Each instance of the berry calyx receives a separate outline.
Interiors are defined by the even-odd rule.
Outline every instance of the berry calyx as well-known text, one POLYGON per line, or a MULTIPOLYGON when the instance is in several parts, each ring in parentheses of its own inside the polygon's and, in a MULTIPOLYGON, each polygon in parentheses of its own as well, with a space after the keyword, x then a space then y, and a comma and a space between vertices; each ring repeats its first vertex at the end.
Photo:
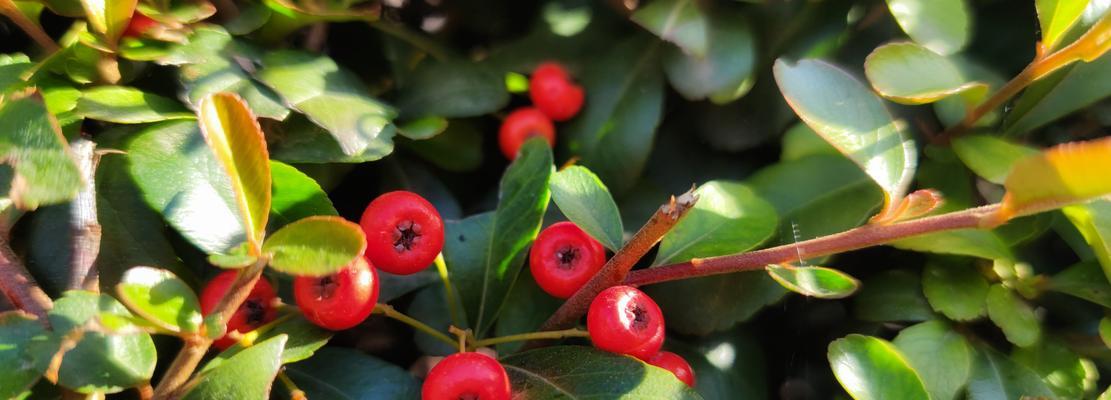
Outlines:
POLYGON ((422 400, 457 400, 461 399, 476 400, 508 400, 511 395, 509 380, 504 368, 495 360, 489 356, 475 352, 466 352, 451 355, 445 358, 432 368, 422 386, 422 400))
POLYGON ((665 351, 662 351, 645 361, 652 365, 668 370, 673 374, 681 381, 693 388, 695 385, 695 376, 693 371, 688 362, 680 356, 674 353, 665 351))
POLYGON ((369 265, 363 257, 358 257, 352 264, 331 275, 322 277, 296 277, 293 286, 296 303, 307 320, 323 328, 331 330, 343 330, 356 326, 367 318, 373 310, 379 294, 379 282, 373 267, 369 265))
POLYGON ((575 116, 581 109, 584 99, 584 92, 581 86, 574 83, 565 69, 559 64, 552 62, 545 62, 538 66, 531 77, 529 89, 530 98, 535 106, 552 120, 559 121, 565 121, 575 116))
POLYGON ((441 251, 444 243, 444 227, 442 218, 433 205, 422 197, 412 192, 404 191, 395 191, 381 195, 369 204, 362 215, 360 224, 366 236, 367 244, 365 256, 371 265, 389 273, 405 275, 416 273, 430 265, 441 251))
POLYGON ((148 31, 160 25, 159 22, 137 11, 133 13, 133 14, 128 25, 122 35, 124 37, 138 38, 148 31))
POLYGON ((552 296, 565 299, 570 297, 599 271, 605 263, 605 251, 602 245, 572 222, 565 221, 551 225, 540 233, 530 251, 530 271, 537 284, 546 292, 552 296))
MULTIPOLYGON (((275 290, 265 278, 260 278, 256 283, 244 301, 228 320, 226 326, 226 332, 224 336, 214 341, 213 345, 219 349, 225 349, 235 344, 236 340, 231 337, 232 332, 245 333, 252 331, 276 318, 277 314, 274 304, 277 297, 275 290)), ((207 316, 214 310, 220 301, 227 293, 230 287, 237 277, 237 272, 229 270, 219 274, 211 280, 202 290, 200 297, 202 313, 207 316)))
POLYGON ((665 337, 665 327, 662 313, 659 307, 648 295, 637 289, 629 286, 615 286, 603 290, 591 303, 587 316, 587 327, 594 346, 605 351, 629 355, 645 360, 659 352, 665 337))
POLYGON ((514 160, 522 144, 530 138, 538 136, 546 139, 550 146, 554 146, 555 140, 555 128, 550 118, 536 108, 524 107, 516 110, 509 114, 503 122, 499 130, 499 147, 507 159, 514 160))

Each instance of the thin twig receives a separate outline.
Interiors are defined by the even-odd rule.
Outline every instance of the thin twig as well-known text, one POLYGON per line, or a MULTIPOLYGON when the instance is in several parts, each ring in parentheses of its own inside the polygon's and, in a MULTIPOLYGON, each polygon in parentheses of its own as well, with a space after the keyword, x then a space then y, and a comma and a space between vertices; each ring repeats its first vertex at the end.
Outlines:
POLYGON ((300 389, 288 375, 284 371, 280 371, 277 376, 279 380, 287 390, 289 392, 291 400, 307 400, 307 397, 304 391, 300 389))
POLYGON ((398 311, 389 305, 380 303, 375 306, 373 313, 380 314, 406 324, 432 337, 453 347, 457 345, 456 340, 437 330, 407 315, 398 311))
POLYGON ((309 27, 303 47, 310 52, 318 53, 322 50, 327 40, 328 30, 328 24, 324 22, 317 22, 309 27))
POLYGON ((0 290, 13 306, 36 316, 39 322, 49 329, 50 325, 46 314, 53 308, 53 303, 49 296, 42 290, 9 245, 8 240, 8 231, 0 232, 0 290))
POLYGON ((82 289, 92 291, 99 291, 99 274, 94 265, 100 251, 101 229, 97 217, 97 208, 95 182, 95 173, 99 159, 96 153, 96 143, 86 139, 77 139, 71 143, 71 148, 75 157, 76 163, 83 180, 83 186, 70 206, 71 228, 73 233, 71 269, 68 284, 68 289, 82 289))
POLYGON ((0 0, 0 13, 6 16, 10 19, 25 32, 28 36, 45 49, 47 53, 53 53, 59 50, 59 45, 34 22, 27 18, 16 6, 12 0, 0 0))
POLYGON ((453 325, 461 326, 462 322, 460 315, 461 306, 458 303, 450 278, 449 272, 442 252, 434 259, 434 263, 443 282, 446 302, 448 303, 449 313, 453 325))
POLYGON ((490 338, 477 341, 471 346, 475 348, 484 347, 488 347, 499 344, 531 340, 550 340, 567 338, 572 337, 589 337, 589 332, 575 328, 555 331, 546 331, 534 332, 490 338))

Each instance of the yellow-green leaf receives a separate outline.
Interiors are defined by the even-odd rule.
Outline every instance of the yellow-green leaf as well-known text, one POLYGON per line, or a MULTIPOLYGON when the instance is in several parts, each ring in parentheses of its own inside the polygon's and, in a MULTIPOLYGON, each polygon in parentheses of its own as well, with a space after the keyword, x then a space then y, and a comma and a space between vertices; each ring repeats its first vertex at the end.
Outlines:
POLYGON ((1048 49, 1052 49, 1081 16, 1090 0, 1037 0, 1035 4, 1042 33, 1042 46, 1048 49))
POLYGON ((283 227, 269 237, 262 249, 270 258, 270 266, 276 270, 298 276, 325 276, 333 273, 352 263, 358 257, 362 255, 366 247, 366 238, 361 228, 356 224, 335 216, 314 216, 299 220, 283 227))
POLYGON ((198 112, 200 127, 206 141, 229 176, 241 217, 253 255, 257 255, 261 247, 271 203, 271 176, 265 139, 257 120, 244 101, 236 95, 224 92, 212 95, 202 100, 198 112))
POLYGON ((947 58, 915 43, 903 42, 886 44, 875 49, 865 60, 865 73, 873 88, 883 97, 898 103, 911 105, 931 103, 949 96, 960 94, 971 99, 980 99, 989 88, 985 83, 967 81, 957 66, 947 58))
POLYGON ((14 205, 24 210, 33 210, 39 206, 67 201, 75 197, 82 179, 55 117, 49 113, 39 94, 15 95, 0 99, 0 162, 11 166, 13 174, 0 173, 0 185, 10 187, 9 193, 0 193, 0 196, 8 196, 14 205))
POLYGON ((1019 216, 1037 213, 1084 201, 1111 193, 1111 147, 1111 137, 1091 141, 1064 143, 1018 162, 1014 167, 1004 183, 1006 191, 999 214, 1001 221, 1019 216))
POLYGON ((88 21, 93 30, 102 36, 106 43, 113 47, 129 24, 138 0, 81 0, 88 21))

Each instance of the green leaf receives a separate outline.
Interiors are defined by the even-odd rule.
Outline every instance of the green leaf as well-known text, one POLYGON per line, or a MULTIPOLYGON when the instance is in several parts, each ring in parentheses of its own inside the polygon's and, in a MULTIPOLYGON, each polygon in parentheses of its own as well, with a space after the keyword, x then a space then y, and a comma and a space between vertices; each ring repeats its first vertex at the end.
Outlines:
POLYGON ((1047 385, 1060 397, 1072 399, 1088 398, 1095 389, 1099 378, 1099 374, 1091 360, 1083 359, 1067 347, 1060 339, 1048 338, 1034 346, 1026 348, 1017 348, 1010 357, 1017 363, 1025 366, 1038 374, 1047 385))
POLYGON ((224 254, 215 253, 211 254, 207 257, 208 262, 218 267, 228 269, 235 269, 244 268, 253 264, 258 261, 258 256, 250 254, 250 246, 245 242, 234 248, 228 253, 224 254))
POLYGON ((4 94, 11 90, 23 87, 25 82, 21 77, 25 71, 31 69, 34 65, 26 55, 19 53, 11 54, 0 54, 0 94, 4 94))
MULTIPOLYGON (((392 153, 394 149, 392 143, 388 146, 369 145, 363 151, 355 154, 346 154, 331 133, 311 121, 305 115, 295 114, 279 124, 268 125, 267 133, 272 158, 291 163, 359 163, 378 160, 392 153)), ((382 129, 392 131, 397 128, 392 125, 387 125, 382 129)), ((385 136, 392 136, 393 132, 381 134, 385 136)))
POLYGON ((183 399, 191 400, 196 399, 269 399, 271 385, 281 365, 281 356, 287 340, 287 336, 279 335, 242 351, 230 358, 221 362, 219 366, 199 375, 198 383, 183 394, 183 399))
POLYGON ((709 98, 718 103, 729 102, 745 94, 751 86, 756 62, 756 42, 753 36, 751 25, 742 14, 721 6, 708 20, 708 43, 705 56, 699 56, 688 53, 679 48, 668 47, 663 52, 663 67, 672 86, 686 99, 693 100, 709 98))
POLYGON ((1046 289, 1071 295, 1111 309, 1111 285, 1098 264, 1091 261, 1085 261, 1074 265, 1058 273, 1048 280, 1046 289))
POLYGON ((1013 259, 1014 257, 1009 247, 1000 237, 993 232, 975 229, 962 229, 915 236, 890 243, 893 247, 905 250, 943 254, 965 255, 987 259, 1013 259))
POLYGON ((616 251, 622 246, 624 229, 617 206, 607 188, 595 174, 585 167, 571 166, 560 171, 553 175, 550 184, 552 199, 567 218, 611 250, 616 251))
POLYGON ((1054 49, 1056 45, 1077 21, 1088 4, 1090 0, 1036 0, 1035 2, 1042 35, 1041 46, 1047 49, 1054 49))
POLYGON ((407 80, 405 86, 401 88, 395 103, 406 118, 417 118, 435 116, 451 118, 468 117, 483 115, 502 109, 509 102, 509 96, 500 75, 487 65, 461 60, 422 63, 407 80))
POLYGON ((927 264, 923 272, 922 283, 923 291, 932 308, 953 320, 966 321, 976 319, 984 315, 986 311, 986 300, 989 288, 989 282, 970 263, 949 259, 935 259, 927 264))
POLYGON ((260 80, 278 93, 291 107, 304 114, 313 122, 328 131, 338 144, 343 154, 350 156, 366 152, 368 148, 382 149, 387 152, 392 146, 393 129, 387 128, 397 112, 387 105, 365 94, 367 90, 355 75, 340 67, 330 58, 297 51, 278 51, 268 53, 262 58, 263 69, 256 74, 260 80))
POLYGON ((1036 344, 1042 336, 1041 327, 1033 309, 1012 291, 999 284, 995 284, 990 288, 987 298, 987 309, 989 318, 1001 329, 1006 336, 1008 341, 1020 347, 1026 347, 1036 344))
MULTIPOLYGON (((563 301, 548 294, 539 287, 532 276, 529 268, 523 268, 505 301, 513 306, 505 308, 498 318, 495 328, 495 335, 499 337, 538 331, 541 325, 559 308, 563 301)), ((525 342, 511 342, 497 345, 498 354, 511 354, 520 350, 525 342)))
POLYGON ((895 346, 883 339, 855 334, 851 334, 829 344, 828 357, 831 368, 844 389, 856 400, 885 399, 897 398, 902 399, 930 399, 922 380, 895 346))
POLYGON ((336 272, 353 262, 357 257, 361 256, 366 246, 365 235, 359 225, 335 216, 315 216, 302 219, 285 226, 269 237, 262 247, 262 252, 270 257, 270 267, 282 272, 297 276, 325 276, 336 272))
POLYGON ((417 141, 406 141, 400 142, 421 157, 440 168, 454 172, 461 172, 474 170, 482 164, 483 158, 483 150, 482 146, 483 134, 474 124, 466 120, 457 120, 451 122, 444 132, 429 139, 417 141))
POLYGON ((865 280, 859 293, 853 297, 853 315, 862 320, 876 322, 903 321, 924 321, 936 318, 921 290, 921 280, 917 273, 902 269, 886 271, 865 280))
POLYGON ((1026 158, 1016 163, 1005 181, 1006 193, 997 217, 1003 221, 1013 217, 1033 214, 1111 194, 1111 179, 1101 171, 1111 170, 1111 137, 1084 142, 1072 142, 1059 145, 1043 151, 1037 155, 1026 158))
POLYGON ((1016 102, 1013 109, 1008 113, 1003 125, 1003 133, 1008 136, 1018 135, 1033 131, 1045 125, 1089 106, 1111 94, 1111 82, 1099 78, 1111 73, 1111 54, 1106 54, 1089 63, 1075 63, 1039 80, 1027 88, 1016 102))
POLYGON ((189 333, 197 332, 203 319, 197 296, 187 284, 169 271, 152 267, 140 266, 129 269, 124 275, 116 288, 120 300, 128 306, 130 310, 154 324, 169 331, 189 333))
POLYGON ((517 159, 512 162, 502 177, 499 188, 497 209, 492 213, 479 214, 460 221, 448 221, 446 228, 444 254, 453 281, 458 289, 471 324, 480 335, 493 323, 503 306, 511 285, 516 280, 527 247, 539 232, 550 196, 549 181, 554 172, 552 154, 545 140, 534 138, 524 144, 517 159))
POLYGON ((191 119, 195 116, 176 101, 131 87, 117 86, 98 86, 82 92, 76 104, 75 113, 87 118, 115 123, 128 124, 156 122, 172 119, 191 119))
POLYGON ((562 128, 561 133, 572 153, 581 157, 580 164, 589 168, 614 192, 620 194, 629 189, 640 175, 651 152, 657 126, 660 122, 664 96, 663 79, 656 60, 658 44, 639 36, 616 45, 608 52, 586 67, 580 79, 587 96, 583 110, 562 128))
POLYGON ((794 123, 783 135, 781 142, 782 151, 780 157, 781 163, 801 159, 813 155, 840 155, 839 151, 831 145, 804 123, 794 123))
POLYGON ((912 326, 901 331, 893 342, 922 380, 932 400, 953 400, 967 382, 972 372, 973 360, 972 348, 961 334, 953 330, 948 323, 941 321, 929 321, 912 326))
POLYGON ((915 43, 904 42, 886 44, 875 49, 865 60, 865 73, 873 88, 883 97, 899 103, 912 105, 931 103, 946 97, 959 94, 975 99, 982 98, 988 89, 986 84, 966 80, 959 69, 945 57, 915 43))
POLYGON ((1100 320, 1098 329, 1100 338, 1106 347, 1111 348, 1111 317, 1105 317, 1100 320))
POLYGON ((883 189, 886 195, 885 209, 892 207, 902 199, 913 176, 917 159, 914 143, 887 111, 881 100, 851 75, 832 64, 815 60, 801 60, 793 65, 781 59, 776 61, 774 69, 776 80, 787 102, 807 125, 856 163, 883 189))
POLYGON ((962 0, 887 0, 888 7, 897 22, 911 39, 937 53, 944 55, 953 54, 965 47, 971 35, 971 27, 972 23, 968 5, 962 0))
POLYGON ((515 395, 528 398, 613 398, 624 397, 642 399, 700 399, 697 393, 666 370, 650 366, 634 358, 605 352, 588 347, 578 346, 554 346, 511 355, 500 360, 508 375, 515 395))
POLYGON ((110 47, 114 48, 116 43, 128 25, 138 0, 81 0, 89 24, 96 33, 100 34, 102 38, 110 47))
POLYGON ((691 365, 697 381, 694 389, 706 400, 756 399, 765 399, 769 397, 767 380, 765 352, 760 340, 749 328, 720 333, 702 338, 698 338, 697 342, 685 343, 672 339, 668 340, 665 349, 679 354, 691 365))
POLYGON ((1000 184, 1004 183, 1012 168, 1018 161, 1038 153, 1036 149, 1013 143, 997 137, 985 135, 967 135, 956 138, 952 141, 952 149, 965 165, 979 176, 993 183, 1000 184))
POLYGON ((701 10, 697 1, 691 0, 655 0, 636 10, 631 17, 631 20, 664 40, 671 42, 690 55, 701 58, 705 57, 712 40, 707 16, 701 10))
POLYGON ((346 349, 328 347, 318 351, 316 356, 304 361, 287 366, 285 371, 298 386, 311 399, 360 399, 405 400, 418 398, 420 394, 420 385, 408 372, 392 364, 377 358, 346 349))
MULTIPOLYGON (((156 364, 156 350, 150 336, 143 332, 134 332, 135 326, 122 326, 117 333, 104 333, 86 330, 75 347, 65 353, 58 375, 58 384, 81 393, 91 393, 95 392, 114 393, 148 382, 151 378, 156 364)), ((49 314, 49 319, 56 335, 61 338, 75 330, 84 330, 90 322, 111 329, 108 318, 130 320, 134 318, 123 305, 106 295, 82 291, 71 291, 55 302, 54 307, 49 314)))
POLYGON ((272 179, 271 208, 268 229, 272 231, 280 227, 295 221, 312 216, 333 216, 338 215, 327 194, 317 182, 294 167, 271 159, 270 164, 272 179))
POLYGON ((838 299, 850 296, 859 288, 860 282, 847 274, 837 270, 823 267, 811 266, 796 267, 786 264, 773 264, 766 267, 767 273, 783 287, 802 295, 824 299, 838 299))
POLYGON ((0 398, 16 398, 22 393, 28 390, 36 383, 47 368, 55 349, 41 345, 49 343, 48 333, 41 323, 32 316, 18 311, 0 312, 0 365, 6 366, 0 370, 0 398))
POLYGON ((398 131, 401 135, 414 140, 426 140, 434 137, 445 131, 449 127, 449 122, 446 118, 435 116, 420 118, 403 123, 399 126, 398 131))
MULTIPOLYGON (((708 257, 735 253, 752 249, 767 240, 774 234, 777 224, 775 209, 744 184, 728 181, 711 181, 696 189, 699 200, 683 219, 663 238, 653 264, 655 266, 687 261, 696 257, 708 257)), ((778 300, 784 291, 759 271, 753 271, 670 282, 651 286, 646 289, 659 304, 671 323, 671 327, 685 333, 705 334, 713 331, 726 329, 747 318, 765 305, 778 300), (741 293, 747 301, 736 301, 741 293)))
POLYGON ((47 110, 38 93, 21 96, 6 96, 0 100, 0 132, 5 132, 0 137, 0 161, 11 166, 14 174, 4 174, 10 176, 10 182, 0 182, 11 189, 6 194, 18 208, 32 210, 44 205, 64 202, 75 197, 82 180, 74 160, 58 127, 58 122, 47 110))
MULTIPOLYGON (((282 365, 299 362, 310 358, 332 338, 333 332, 321 328, 298 315, 277 319, 271 324, 258 329, 261 333, 253 342, 258 343, 283 335, 287 338, 281 354, 281 361, 282 365)), ((236 355, 251 347, 238 342, 222 352, 206 364, 202 373, 220 366, 236 355)))
POLYGON ((1056 399, 1056 397, 1035 372, 1012 361, 995 350, 985 346, 979 347, 978 356, 967 389, 968 400, 999 400, 1018 399, 1026 397, 1035 398, 1056 399))
MULTIPOLYGON (((444 291, 441 282, 436 282, 436 284, 425 287, 417 291, 407 311, 410 316, 441 332, 448 332, 449 327, 455 325, 451 319, 444 291)), ((458 352, 458 348, 443 342, 420 330, 414 330, 413 340, 422 354, 433 356, 446 356, 458 352)), ((461 321, 462 326, 456 326, 465 330, 467 321, 461 321)))
POLYGON ((1111 281, 1111 200, 1102 199, 1083 204, 1066 207, 1062 209, 1063 213, 1077 229, 1094 254, 1102 267, 1107 280, 1111 281))

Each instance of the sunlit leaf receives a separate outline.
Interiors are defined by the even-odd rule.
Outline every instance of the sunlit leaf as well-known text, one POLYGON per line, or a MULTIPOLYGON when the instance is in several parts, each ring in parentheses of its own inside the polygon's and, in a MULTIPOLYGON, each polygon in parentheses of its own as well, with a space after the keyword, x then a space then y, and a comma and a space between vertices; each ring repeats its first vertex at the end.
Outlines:
POLYGON ((1063 37, 1079 18, 1090 0, 1036 0, 1035 2, 1042 35, 1041 45, 1048 49, 1052 49, 1063 37))
POLYGON ((955 53, 962 49, 968 42, 972 32, 971 26, 972 22, 968 6, 964 0, 887 0, 888 7, 894 18, 912 40, 938 53, 944 55, 955 53))
POLYGON ((828 351, 828 357, 831 368, 844 389, 856 400, 888 399, 895 398, 928 400, 930 397, 922 380, 895 346, 885 340, 873 337, 853 334, 830 343, 828 351))
POLYGON ((696 57, 705 57, 710 43, 707 17, 700 8, 698 2, 694 0, 657 0, 649 3, 640 8, 631 16, 631 20, 665 40, 670 41, 686 52, 696 57))
POLYGON ((883 97, 902 104, 922 104, 934 102, 946 97, 959 94, 976 98, 982 97, 988 88, 985 84, 969 81, 963 77, 961 71, 945 57, 917 44, 906 42, 886 44, 877 48, 865 60, 865 73, 873 88, 883 97))
POLYGON ((0 161, 11 166, 14 174, 10 176, 9 190, 6 194, 18 208, 32 210, 42 205, 62 202, 74 198, 81 185, 82 179, 55 117, 48 112, 39 94, 28 94, 0 98, 0 161))
POLYGON ((189 388, 182 398, 192 400, 213 400, 233 398, 242 399, 264 399, 269 398, 272 383, 281 365, 281 356, 287 341, 287 336, 280 335, 250 347, 225 360, 217 367, 211 369, 200 375, 196 385, 189 388))
POLYGON ((952 149, 965 165, 979 176, 993 183, 1003 184, 1013 167, 1018 161, 1038 153, 1036 149, 1007 141, 994 136, 982 135, 968 135, 955 138, 952 142, 952 149))
POLYGON ((974 359, 971 347, 966 339, 946 322, 940 321, 928 321, 906 328, 899 333, 892 343, 897 347, 920 377, 933 400, 953 400, 970 377, 974 359))
POLYGON ((1111 281, 1111 200, 1105 199, 1100 199, 1084 204, 1074 205, 1063 208, 1062 212, 1077 229, 1097 259, 1109 281, 1111 281))
POLYGON ((987 298, 987 309, 989 318, 1003 331, 1009 341, 1020 347, 1027 347, 1033 345, 1039 341, 1042 335, 1041 326, 1032 308, 1015 293, 999 284, 994 284, 989 291, 987 298))
POLYGON ((75 113, 91 119, 126 124, 155 122, 172 119, 193 119, 194 114, 183 107, 179 102, 157 95, 144 92, 134 88, 121 86, 97 86, 82 93, 76 104, 75 113))
POLYGON ((108 44, 113 47, 128 25, 138 0, 81 0, 84 9, 89 23, 95 32, 99 33, 108 44))
POLYGON ((854 278, 840 271, 824 267, 810 266, 796 267, 784 264, 767 266, 766 269, 769 275, 784 287, 794 292, 807 296, 826 299, 834 299, 847 297, 853 294, 860 286, 860 282, 854 278))
POLYGON ((366 238, 361 228, 356 224, 335 216, 315 216, 302 219, 284 226, 268 238, 262 247, 262 252, 270 257, 270 266, 279 271, 298 276, 325 276, 333 273, 352 263, 356 257, 361 256, 366 246, 366 238))
POLYGON ((623 245, 623 227, 620 214, 614 201, 607 188, 595 174, 585 167, 571 166, 554 174, 550 183, 552 198, 564 215, 587 233, 611 250, 616 251, 623 245))
POLYGON ((1041 212, 1105 195, 1111 193, 1111 176, 1104 172, 1111 170, 1111 137, 1083 142, 1072 142, 1059 145, 1044 151, 1040 154, 1026 158, 1016 163, 1004 184, 1006 191, 999 214, 1001 220, 1041 212))
POLYGON ((187 284, 169 271, 151 267, 140 266, 129 269, 123 276, 116 288, 119 299, 138 315, 163 328, 173 332, 196 332, 200 326, 203 318, 197 296, 187 284))

